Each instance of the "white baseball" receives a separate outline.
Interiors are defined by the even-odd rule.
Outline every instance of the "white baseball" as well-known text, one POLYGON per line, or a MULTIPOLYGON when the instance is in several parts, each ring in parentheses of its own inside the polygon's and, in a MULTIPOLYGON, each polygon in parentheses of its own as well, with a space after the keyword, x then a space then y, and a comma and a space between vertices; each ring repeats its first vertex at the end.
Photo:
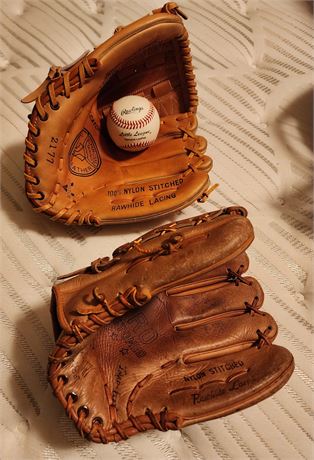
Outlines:
POLYGON ((115 144, 122 149, 133 152, 140 151, 150 146, 156 140, 160 127, 160 120, 158 112, 152 103, 147 99, 143 97, 135 95, 129 95, 121 98, 114 102, 108 115, 107 120, 107 128, 110 136, 115 144))

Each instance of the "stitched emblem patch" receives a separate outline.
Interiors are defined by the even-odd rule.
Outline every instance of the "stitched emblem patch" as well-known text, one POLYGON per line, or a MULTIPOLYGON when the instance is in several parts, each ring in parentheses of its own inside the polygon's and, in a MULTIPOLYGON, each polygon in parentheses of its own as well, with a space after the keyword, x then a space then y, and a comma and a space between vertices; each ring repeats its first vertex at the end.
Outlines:
POLYGON ((95 141, 87 129, 84 128, 76 137, 70 149, 69 156, 69 168, 72 174, 79 176, 90 176, 96 173, 100 167, 101 161, 100 154, 95 141))

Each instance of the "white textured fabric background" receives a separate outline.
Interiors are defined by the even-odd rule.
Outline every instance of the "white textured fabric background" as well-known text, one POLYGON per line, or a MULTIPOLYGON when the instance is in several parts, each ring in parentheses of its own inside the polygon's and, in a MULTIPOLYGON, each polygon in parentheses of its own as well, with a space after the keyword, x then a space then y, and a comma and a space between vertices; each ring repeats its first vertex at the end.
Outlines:
POLYGON ((117 25, 129 23, 161 5, 161 0, 102 0, 2 0, 0 36, 1 98, 1 177, 2 199, 1 228, 2 257, 1 261, 0 352, 0 459, 75 459, 142 460, 273 459, 313 459, 313 339, 312 304, 313 280, 311 272, 312 238, 312 155, 313 15, 311 1, 276 0, 182 0, 180 5, 190 18, 186 24, 189 31, 200 96, 199 117, 200 132, 208 139, 208 152, 215 159, 212 180, 221 184, 204 206, 196 204, 174 216, 145 224, 94 229, 69 228, 53 222, 33 212, 24 195, 23 154, 29 108, 20 104, 19 99, 39 84, 46 75, 50 64, 63 65, 71 62, 83 52, 109 37, 117 25), (87 264, 99 256, 110 255, 114 248, 156 225, 233 204, 247 206, 257 236, 249 252, 252 272, 260 281, 266 293, 264 308, 272 313, 279 324, 277 343, 288 347, 295 356, 296 370, 288 384, 274 396, 256 406, 225 418, 195 425, 181 431, 163 433, 155 431, 139 435, 119 444, 95 445, 81 439, 50 391, 46 381, 47 357, 53 346, 49 307, 51 285, 56 276, 87 264))

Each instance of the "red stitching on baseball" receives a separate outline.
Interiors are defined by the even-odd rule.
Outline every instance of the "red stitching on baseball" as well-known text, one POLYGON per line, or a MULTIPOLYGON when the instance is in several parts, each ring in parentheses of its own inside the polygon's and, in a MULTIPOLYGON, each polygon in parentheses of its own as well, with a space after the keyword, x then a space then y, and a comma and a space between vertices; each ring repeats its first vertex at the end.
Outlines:
POLYGON ((121 149, 128 149, 137 148, 142 149, 146 148, 151 145, 152 142, 150 141, 143 141, 141 142, 134 142, 120 146, 121 149))
POLYGON ((112 108, 110 112, 110 116, 114 123, 119 127, 125 129, 136 129, 143 128, 153 119, 154 111, 154 107, 151 103, 149 110, 146 115, 142 119, 138 120, 126 120, 119 116, 113 108, 112 108))

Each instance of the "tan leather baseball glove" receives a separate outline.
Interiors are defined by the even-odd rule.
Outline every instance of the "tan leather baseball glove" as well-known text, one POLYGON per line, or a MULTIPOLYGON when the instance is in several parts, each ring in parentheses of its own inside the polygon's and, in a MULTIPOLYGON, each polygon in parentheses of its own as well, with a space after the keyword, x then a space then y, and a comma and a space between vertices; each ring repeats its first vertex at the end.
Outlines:
MULTIPOLYGON (((55 394, 82 435, 96 442, 119 441, 140 432, 155 428, 163 431, 181 428, 191 424, 223 416, 250 406, 270 396, 285 384, 293 371, 294 362, 289 350, 272 344, 277 332, 277 326, 271 315, 260 311, 263 300, 263 291, 255 278, 242 276, 248 265, 248 259, 241 254, 228 263, 226 257, 219 257, 220 264, 210 272, 202 271, 202 275, 195 280, 185 281, 172 287, 168 286, 140 310, 133 310, 105 325, 73 347, 63 340, 59 341, 49 366, 49 379, 55 394)), ((209 248, 215 223, 209 231, 208 224, 200 223, 195 230, 205 225, 207 238, 201 238, 204 251, 214 267, 218 257, 209 248)), ((228 236, 216 218, 217 230, 225 244, 231 238, 237 240, 238 233, 228 236)), ((187 249, 181 251, 183 264, 188 263, 184 253, 187 249)), ((215 236, 215 245, 221 248, 219 237, 215 236)), ((143 273, 148 262, 141 263, 143 273)), ((194 253, 195 247, 191 244, 190 255, 194 253)), ((171 266, 172 256, 165 257, 171 266)), ((195 263, 192 257, 190 265, 195 263)))
POLYGON ((119 28, 111 38, 66 68, 52 66, 47 78, 35 91, 23 99, 24 103, 36 101, 29 123, 29 131, 26 139, 25 166, 26 192, 36 212, 47 214, 53 220, 69 224, 111 224, 145 220, 184 208, 196 200, 203 200, 209 193, 208 173, 213 161, 205 155, 206 141, 203 137, 196 135, 197 120, 195 115, 198 101, 187 32, 181 19, 185 16, 174 2, 169 2, 160 9, 125 27, 119 28), (151 100, 159 112, 161 123, 158 138, 152 146, 136 154, 123 151, 113 144, 106 130, 106 117, 111 104, 119 98, 130 94, 141 95, 151 100))

